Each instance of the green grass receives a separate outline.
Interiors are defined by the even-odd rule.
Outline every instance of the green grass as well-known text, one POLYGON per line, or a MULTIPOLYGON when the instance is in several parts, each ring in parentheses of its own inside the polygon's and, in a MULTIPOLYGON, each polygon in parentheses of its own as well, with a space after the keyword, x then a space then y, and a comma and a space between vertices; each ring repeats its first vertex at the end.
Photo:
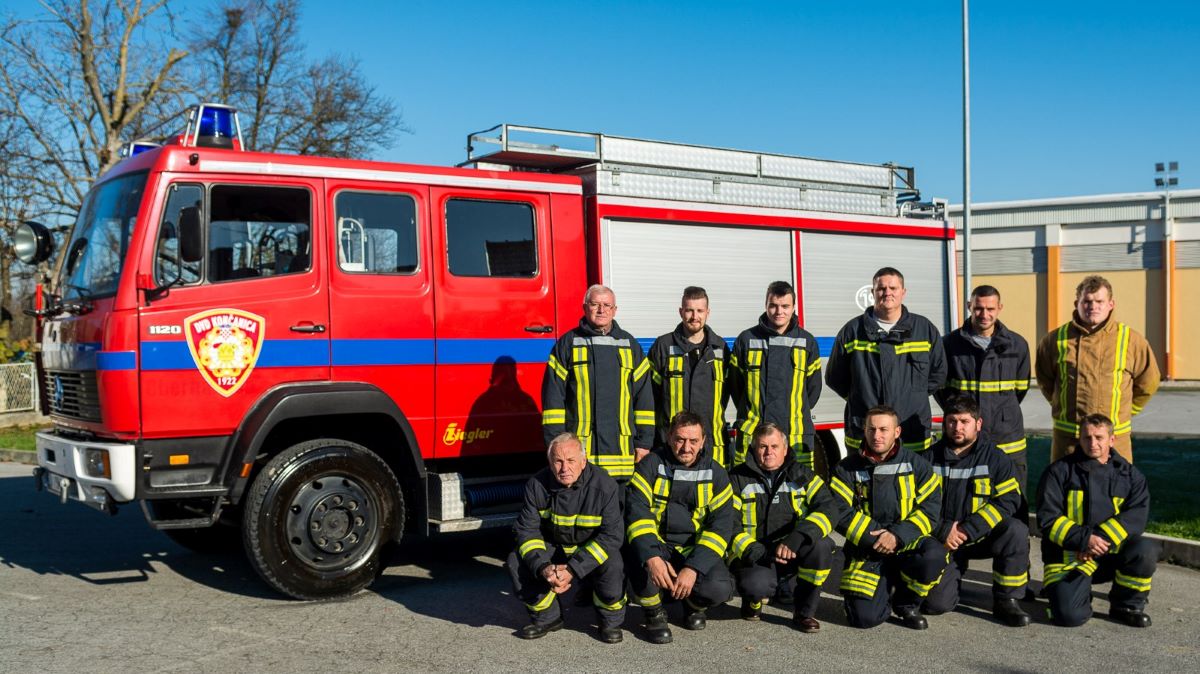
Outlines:
POLYGON ((34 433, 47 427, 43 426, 33 425, 31 426, 15 426, 4 428, 0 428, 0 449, 14 449, 22 451, 36 451, 34 433))
MULTIPOLYGON (((1195 476, 1200 475, 1200 439, 1146 439, 1134 438, 1133 453, 1135 465, 1147 478, 1151 495, 1150 521, 1147 528, 1149 532, 1176 537, 1200 540, 1200 491, 1196 487, 1195 476)), ((1036 486, 1048 462, 1050 441, 1048 437, 1030 436, 1028 454, 1030 482, 1030 501, 1036 500, 1036 486)))

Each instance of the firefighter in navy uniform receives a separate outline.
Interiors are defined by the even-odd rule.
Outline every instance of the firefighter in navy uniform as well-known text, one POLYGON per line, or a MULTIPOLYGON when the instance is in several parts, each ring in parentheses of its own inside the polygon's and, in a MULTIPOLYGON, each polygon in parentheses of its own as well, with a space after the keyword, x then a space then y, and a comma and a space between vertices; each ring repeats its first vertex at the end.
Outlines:
POLYGON ((1028 391, 1031 371, 1028 343, 1022 336, 1009 330, 998 318, 1003 308, 999 291, 991 285, 980 285, 972 291, 969 308, 971 316, 962 326, 943 338, 947 364, 947 378, 945 386, 935 397, 943 407, 955 395, 968 395, 978 402, 984 432, 995 446, 1011 458, 1014 465, 1022 494, 1016 514, 1023 516, 1028 510, 1025 498, 1027 491, 1027 444, 1021 405, 1028 391))
POLYGON ((627 566, 630 584, 644 610, 649 640, 656 644, 669 643, 672 639, 663 597, 682 601, 685 607, 684 627, 691 630, 700 630, 706 627, 706 608, 727 601, 734 593, 734 583, 724 560, 736 521, 728 473, 706 454, 702 419, 692 412, 682 411, 672 419, 667 449, 659 448, 640 462, 626 490, 627 566))
POLYGON ((902 302, 906 294, 903 275, 893 267, 883 267, 873 277, 874 306, 847 323, 837 335, 827 365, 826 384, 846 401, 844 416, 845 442, 849 454, 861 446, 866 410, 877 405, 892 407, 900 416, 901 438, 904 448, 920 452, 932 446, 929 396, 942 387, 946 374, 945 357, 939 331, 927 318, 908 311, 902 302))
POLYGON ((865 432, 861 450, 842 460, 835 469, 830 482, 831 490, 845 502, 836 529, 845 536, 845 563, 840 584, 849 625, 861 628, 874 627, 886 621, 890 608, 907 628, 922 630, 929 626, 920 612, 921 603, 940 578, 947 564, 947 552, 931 534, 938 525, 941 506, 941 481, 927 461, 901 445, 899 417, 890 407, 877 406, 864 413, 865 432))
POLYGON ((649 374, 650 365, 636 339, 614 321, 617 309, 614 292, 604 286, 594 285, 586 292, 583 305, 584 315, 579 325, 558 339, 549 357, 542 385, 543 431, 546 443, 564 431, 574 432, 582 442, 589 461, 623 484, 629 480, 637 461, 648 453, 654 438, 654 408, 649 374))
POLYGON ((993 558, 992 588, 994 616, 1011 627, 1024 627, 1031 621, 1017 601, 1024 597, 1029 577, 1029 533, 1024 518, 1016 516, 1021 500, 1015 469, 1010 458, 996 447, 987 436, 979 434, 983 424, 978 403, 969 396, 956 396, 943 403, 943 436, 925 455, 942 481, 941 521, 933 536, 950 552, 951 562, 938 585, 928 595, 922 610, 927 616, 953 611, 958 603, 962 579, 971 559, 993 558))
POLYGON ((1116 441, 1113 423, 1107 416, 1092 414, 1080 420, 1079 448, 1051 464, 1043 475, 1037 501, 1037 520, 1043 534, 1042 543, 1045 593, 1049 600, 1051 618, 1061 626, 1079 626, 1091 619, 1092 584, 1112 580, 1110 618, 1133 627, 1150 627, 1151 619, 1145 612, 1160 545, 1142 535, 1149 515, 1150 495, 1143 474, 1115 451, 1116 441))
POLYGON ((549 467, 537 472, 526 484, 523 508, 514 526, 517 548, 509 557, 506 565, 511 575, 516 595, 525 603, 532 621, 516 634, 523 639, 536 639, 563 626, 558 595, 568 591, 576 580, 589 579, 598 619, 600 639, 608 644, 622 641, 620 626, 624 620, 625 604, 623 564, 620 552, 624 527, 620 507, 622 493, 618 484, 602 470, 588 464, 579 439, 571 433, 564 433, 552 440, 548 452, 549 467))
POLYGON ((734 537, 730 553, 731 565, 742 600, 742 618, 749 620, 759 620, 764 599, 775 596, 780 577, 795 577, 797 581, 794 599, 793 626, 802 632, 813 633, 821 629, 815 617, 822 587, 831 570, 834 545, 829 536, 840 515, 838 503, 822 479, 796 460, 789 448, 784 431, 770 422, 763 422, 755 430, 748 459, 730 471, 735 508, 740 512, 741 523, 734 537))
POLYGON ((784 431, 789 445, 800 463, 812 467, 815 436, 811 411, 822 393, 820 353, 816 339, 799 325, 796 316, 796 292, 788 282, 776 281, 767 286, 766 308, 757 325, 742 332, 735 342, 730 361, 730 390, 736 405, 738 435, 737 446, 730 466, 745 462, 752 435, 760 422, 770 421, 784 431))
POLYGON ((649 349, 648 356, 651 365, 658 434, 656 446, 665 446, 667 429, 673 416, 684 409, 693 412, 703 419, 707 448, 715 461, 728 469, 730 460, 726 453, 725 410, 727 399, 725 385, 727 348, 723 339, 707 326, 709 303, 706 291, 701 287, 690 286, 684 289, 679 312, 681 321, 673 331, 659 337, 649 349))

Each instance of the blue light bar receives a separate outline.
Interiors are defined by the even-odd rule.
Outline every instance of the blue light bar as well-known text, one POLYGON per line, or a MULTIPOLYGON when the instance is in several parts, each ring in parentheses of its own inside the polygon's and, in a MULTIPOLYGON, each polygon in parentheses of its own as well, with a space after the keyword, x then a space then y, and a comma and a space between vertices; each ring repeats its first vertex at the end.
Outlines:
POLYGON ((187 129, 184 136, 184 144, 200 147, 211 147, 235 149, 242 149, 241 132, 236 110, 229 106, 210 103, 204 103, 190 109, 187 129))

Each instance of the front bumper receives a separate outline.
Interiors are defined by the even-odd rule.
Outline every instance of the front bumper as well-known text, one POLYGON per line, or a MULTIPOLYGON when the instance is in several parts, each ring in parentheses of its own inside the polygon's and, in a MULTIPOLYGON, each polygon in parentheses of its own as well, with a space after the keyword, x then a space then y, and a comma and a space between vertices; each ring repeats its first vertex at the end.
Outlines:
POLYGON ((59 496, 64 502, 68 499, 79 501, 97 509, 111 511, 112 506, 134 500, 136 491, 136 450, 135 445, 71 440, 46 432, 35 434, 39 469, 34 472, 39 487, 59 496), (108 467, 107 476, 88 474, 87 450, 99 450, 104 452, 108 467))

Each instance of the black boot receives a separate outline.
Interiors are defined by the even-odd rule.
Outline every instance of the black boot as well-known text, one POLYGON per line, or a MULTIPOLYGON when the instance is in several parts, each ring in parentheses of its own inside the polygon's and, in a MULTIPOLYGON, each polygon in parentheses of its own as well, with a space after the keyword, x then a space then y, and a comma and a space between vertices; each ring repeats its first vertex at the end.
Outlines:
POLYGON ((743 597, 741 607, 741 619, 749 621, 756 621, 760 620, 762 611, 762 602, 754 600, 748 597, 743 597))
POLYGON ((706 612, 704 608, 695 607, 691 602, 685 600, 685 616, 684 625, 687 630, 698 631, 705 629, 706 625, 706 612))
POLYGON ((623 639, 623 635, 619 626, 605 626, 601 624, 598 631, 598 636, 601 642, 611 644, 620 643, 623 639))
POLYGON ((895 609, 895 613, 905 627, 916 630, 923 630, 928 628, 928 621, 920 612, 918 606, 904 606, 895 609))
POLYGON ((993 609, 994 616, 1010 627, 1021 627, 1028 626, 1031 620, 1029 615, 1021 608, 1016 599, 1008 598, 998 598, 994 600, 993 609))
POLYGON ((562 629, 564 624, 561 617, 553 622, 543 624, 533 623, 525 626, 518 631, 516 635, 520 638, 530 640, 540 638, 551 632, 562 629))
POLYGON ((1146 628, 1151 626, 1151 618, 1141 610, 1137 609, 1121 608, 1114 608, 1110 610, 1110 617, 1114 620, 1121 622, 1129 626, 1139 628, 1146 628))
POLYGON ((648 637, 651 642, 657 644, 666 644, 672 642, 672 634, 667 619, 667 614, 664 606, 660 605, 652 608, 644 608, 644 613, 648 637))

